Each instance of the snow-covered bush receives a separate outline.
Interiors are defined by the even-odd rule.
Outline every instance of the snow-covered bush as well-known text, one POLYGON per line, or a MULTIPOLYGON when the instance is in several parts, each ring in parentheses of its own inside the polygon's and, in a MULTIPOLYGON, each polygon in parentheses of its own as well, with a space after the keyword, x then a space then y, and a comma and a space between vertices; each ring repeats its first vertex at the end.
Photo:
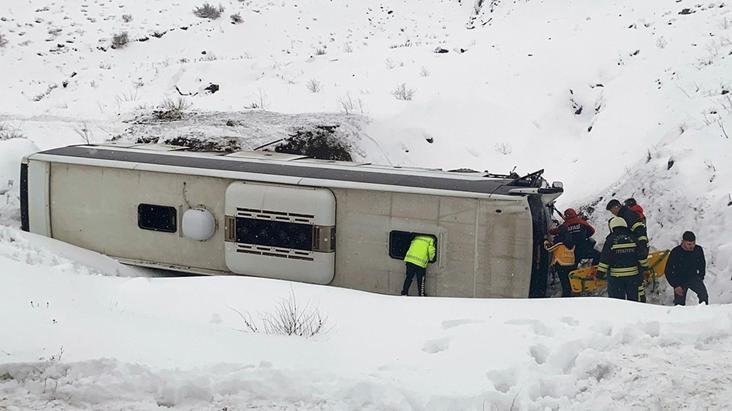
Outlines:
POLYGON ((336 131, 339 125, 318 125, 314 127, 301 127, 295 130, 289 137, 275 147, 276 152, 292 154, 299 154, 318 159, 329 160, 352 161, 351 148, 349 144, 341 138, 336 135, 336 131))
POLYGON ((127 32, 123 32, 112 36, 112 43, 111 47, 114 49, 117 49, 125 47, 129 42, 129 38, 127 32))
POLYGON ((279 335, 298 336, 308 338, 325 331, 327 317, 324 317, 317 308, 310 307, 310 304, 300 305, 297 300, 292 291, 289 296, 280 300, 272 312, 262 313, 257 320, 248 313, 244 314, 235 310, 241 317, 247 330, 253 333, 260 333, 272 335, 279 335))
POLYGON ((312 79, 306 83, 306 85, 307 89, 311 92, 313 93, 317 93, 321 91, 322 87, 321 88, 321 84, 318 80, 312 79))
POLYGON ((412 99, 416 91, 410 88, 407 88, 405 83, 403 83, 392 91, 392 95, 398 100, 403 100, 408 101, 412 99))
POLYGON ((8 140, 18 138, 26 138, 19 130, 8 125, 4 123, 0 123, 0 141, 4 140, 8 140))
POLYGON ((208 3, 204 3, 202 6, 196 7, 193 11, 194 15, 201 18, 207 18, 213 20, 219 18, 224 9, 220 4, 218 8, 208 3))
POLYGON ((243 18, 241 17, 240 13, 236 13, 231 15, 230 14, 231 23, 234 24, 239 24, 243 22, 243 18))
POLYGON ((191 107, 191 103, 180 97, 175 100, 171 99, 166 99, 159 105, 157 109, 153 111, 153 116, 159 120, 166 120, 170 121, 183 119, 183 113, 191 107))

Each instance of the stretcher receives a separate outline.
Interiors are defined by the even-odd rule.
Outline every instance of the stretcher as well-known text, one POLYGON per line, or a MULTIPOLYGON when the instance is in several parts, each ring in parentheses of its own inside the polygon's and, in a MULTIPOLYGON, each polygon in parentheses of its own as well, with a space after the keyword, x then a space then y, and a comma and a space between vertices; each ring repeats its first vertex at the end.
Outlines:
MULTIPOLYGON (((607 288, 607 278, 600 279, 596 277, 597 271, 597 265, 590 266, 579 268, 570 272, 569 276, 572 293, 576 295, 595 295, 603 291, 607 288)), ((662 250, 649 253, 648 258, 649 269, 644 274, 644 283, 647 289, 654 290, 657 284, 657 279, 663 277, 670 250, 662 250)))

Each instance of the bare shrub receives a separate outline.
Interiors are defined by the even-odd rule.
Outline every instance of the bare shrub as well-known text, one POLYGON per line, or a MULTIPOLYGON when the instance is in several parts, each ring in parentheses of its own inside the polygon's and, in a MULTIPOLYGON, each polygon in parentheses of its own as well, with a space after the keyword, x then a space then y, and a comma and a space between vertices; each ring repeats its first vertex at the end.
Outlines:
POLYGON ((75 133, 81 137, 82 141, 86 144, 91 144, 92 140, 92 133, 88 126, 87 122, 82 122, 78 127, 74 128, 75 133))
POLYGON ((122 20, 126 23, 128 23, 132 21, 133 19, 132 15, 128 14, 124 14, 126 15, 122 15, 122 20))
POLYGON ((0 123, 0 141, 13 139, 20 138, 25 138, 25 136, 21 133, 19 129, 10 126, 4 123, 0 123))
POLYGON ((405 83, 403 83, 392 91, 392 95, 398 100, 411 101, 416 91, 410 88, 407 88, 405 83))
POLYGON ((347 115, 354 113, 358 110, 360 114, 364 114, 363 103, 361 99, 354 100, 348 92, 344 97, 339 98, 338 101, 343 112, 347 115))
POLYGON ((185 112, 191 107, 191 103, 179 96, 177 99, 166 99, 159 105, 157 109, 153 111, 153 117, 159 120, 168 120, 166 121, 181 120, 183 117, 185 112))
POLYGON ((427 77, 431 74, 430 73, 426 67, 422 66, 419 75, 422 77, 427 77))
POLYGON ((324 331, 327 320, 317 309, 310 306, 310 304, 300 305, 297 300, 292 290, 289 296, 280 300, 272 312, 264 313, 260 314, 258 319, 253 318, 249 313, 243 314, 237 310, 232 308, 242 319, 247 330, 253 333, 258 333, 272 335, 278 335, 297 336, 307 338, 312 337, 324 331))
POLYGON ((494 146, 495 151, 500 154, 505 155, 510 155, 512 152, 512 148, 511 144, 507 143, 496 143, 494 146))
POLYGON ((318 80, 312 79, 306 83, 306 85, 307 89, 311 92, 313 93, 317 93, 321 91, 322 87, 321 88, 321 84, 318 80))
POLYGON ((668 41, 666 40, 664 36, 661 36, 657 38, 656 42, 656 46, 661 49, 663 49, 668 45, 668 41))
POLYGON ((8 42, 4 35, 0 33, 0 48, 4 47, 6 46, 8 42))
POLYGON ((345 43, 344 47, 344 51, 347 53, 352 53, 353 51, 353 49, 351 43, 345 43))
POLYGON ((315 50, 315 55, 324 55, 326 54, 326 50, 323 48, 319 48, 315 50))
POLYGON ((125 47, 129 42, 129 40, 127 32, 123 32, 112 36, 112 43, 111 47, 114 49, 119 49, 125 47))
POLYGON ((252 109, 265 110, 268 104, 268 100, 266 92, 260 88, 257 95, 254 100, 248 105, 243 108, 247 109, 252 109))
POLYGON ((203 18, 207 18, 213 20, 218 19, 224 11, 223 6, 219 5, 218 8, 208 3, 205 3, 201 6, 197 7, 193 10, 193 14, 198 17, 203 18))
POLYGON ((232 14, 230 17, 232 25, 233 24, 241 24, 243 21, 243 19, 239 13, 235 13, 237 14, 232 14))

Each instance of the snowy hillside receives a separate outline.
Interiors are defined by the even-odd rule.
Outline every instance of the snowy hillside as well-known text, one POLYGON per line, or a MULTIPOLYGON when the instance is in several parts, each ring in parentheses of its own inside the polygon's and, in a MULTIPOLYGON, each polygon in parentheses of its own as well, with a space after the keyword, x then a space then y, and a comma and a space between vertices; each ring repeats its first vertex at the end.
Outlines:
MULTIPOLYGON (((354 0, 220 1, 220 18, 200 18, 193 13, 204 1, 3 0, 0 7, 0 308, 0 409, 156 409, 163 406, 184 409, 588 409, 720 409, 730 402, 730 373, 720 366, 731 360, 732 280, 732 6, 722 1, 590 1, 354 0), (524 301, 435 299, 409 299, 249 278, 167 278, 121 265, 102 256, 19 231, 19 159, 35 150, 112 139, 200 137, 230 140, 251 148, 321 124, 338 127, 336 135, 349 143, 355 159, 391 164, 527 173, 544 167, 546 178, 566 183, 558 206, 588 209, 600 242, 607 231, 605 204, 611 198, 635 197, 646 210, 652 247, 674 247, 684 230, 693 230, 707 253, 708 275, 711 307, 672 308, 595 299, 524 301), (248 333, 239 313, 266 313, 289 294, 326 314, 328 331, 310 339, 248 333), (179 107, 180 119, 157 118, 155 112, 179 107)), ((671 304, 670 288, 663 283, 654 302, 671 304)))

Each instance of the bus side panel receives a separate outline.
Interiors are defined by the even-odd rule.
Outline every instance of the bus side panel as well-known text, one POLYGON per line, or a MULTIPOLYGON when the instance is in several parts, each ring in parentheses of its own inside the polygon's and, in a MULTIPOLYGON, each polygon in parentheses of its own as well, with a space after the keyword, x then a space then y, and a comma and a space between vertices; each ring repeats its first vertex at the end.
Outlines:
MULTIPOLYGON (((481 213, 478 208, 488 200, 360 190, 334 189, 338 201, 336 274, 332 285, 369 291, 396 294, 400 293, 405 277, 405 265, 402 259, 393 258, 389 256, 390 234, 395 231, 420 233, 434 235, 437 240, 437 261, 427 267, 426 290, 428 295, 451 297, 500 297, 523 296, 528 288, 531 248, 530 215, 524 200, 507 200, 494 207, 488 207, 483 212, 482 225, 476 224, 481 213), (506 214, 494 214, 497 207, 506 214), (510 224, 505 227, 496 227, 502 224, 510 224)), ((415 294, 416 288, 414 281, 410 293, 415 294)))
MULTIPOLYGON (((432 295, 446 295, 448 291, 443 275, 451 269, 452 260, 449 253, 443 245, 448 241, 448 230, 439 222, 440 197, 425 195, 350 189, 333 189, 338 202, 337 216, 336 255, 336 275, 331 285, 390 294, 399 294, 404 283, 405 263, 401 258, 391 258, 389 252, 390 234, 394 231, 423 233, 433 235, 438 239, 437 261, 427 268, 427 294, 432 295)), ((412 287, 412 294, 416 293, 416 281, 412 287)))
POLYGON ((51 173, 51 213, 54 238, 82 247, 127 260, 152 262, 164 265, 174 265, 184 270, 188 267, 192 268, 228 272, 224 259, 224 194, 230 180, 217 178, 68 164, 53 163, 51 173), (212 213, 217 223, 213 237, 205 241, 192 240, 182 236, 181 222, 183 212, 191 207, 204 207, 212 213), (177 226, 174 233, 140 228, 140 203, 175 208, 177 217, 177 226))
POLYGON ((390 223, 391 193, 363 190, 333 189, 338 204, 336 222, 336 273, 331 285, 368 291, 393 294, 396 285, 391 283, 392 273, 398 271, 401 266, 400 262, 389 259, 387 242, 390 223))
POLYGON ((47 162, 31 160, 28 165, 27 174, 27 209, 28 231, 38 234, 50 237, 52 236, 51 224, 50 205, 49 199, 50 191, 49 186, 51 165, 47 162))
POLYGON ((476 226, 477 210, 479 203, 477 199, 448 197, 439 197, 439 227, 445 230, 445 234, 442 238, 438 238, 438 247, 440 251, 437 264, 441 265, 442 269, 432 275, 432 266, 428 267, 427 295, 454 297, 473 297, 476 293, 476 278, 477 274, 476 259, 476 226))
POLYGON ((514 200, 481 200, 481 204, 479 216, 478 259, 477 297, 512 297, 525 298, 528 293, 530 283, 532 250, 532 226, 531 215, 528 204, 522 196, 514 200))

